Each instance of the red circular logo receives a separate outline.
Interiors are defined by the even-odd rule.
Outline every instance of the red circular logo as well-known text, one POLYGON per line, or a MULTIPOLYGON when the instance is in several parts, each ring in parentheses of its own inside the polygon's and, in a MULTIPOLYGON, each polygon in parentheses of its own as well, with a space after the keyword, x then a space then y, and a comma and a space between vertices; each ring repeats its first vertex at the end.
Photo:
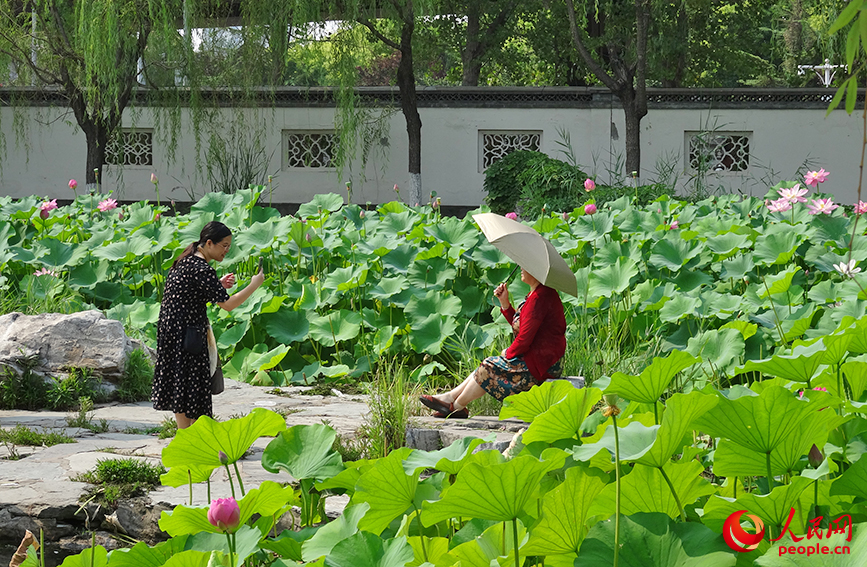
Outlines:
POLYGON ((748 533, 740 526, 740 518, 748 511, 744 510, 740 510, 732 514, 725 520, 723 532, 723 536, 725 541, 730 548, 739 552, 748 552, 756 549, 763 538, 764 534, 764 524, 760 518, 751 514, 745 514, 753 523, 754 533, 748 533))

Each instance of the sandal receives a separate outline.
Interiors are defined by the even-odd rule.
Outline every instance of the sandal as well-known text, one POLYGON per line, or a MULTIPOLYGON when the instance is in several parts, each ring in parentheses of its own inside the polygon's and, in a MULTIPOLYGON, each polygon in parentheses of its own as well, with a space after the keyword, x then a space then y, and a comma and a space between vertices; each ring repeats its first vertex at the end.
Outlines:
POLYGON ((454 410, 448 413, 445 413, 440 411, 434 412, 433 417, 439 418, 450 419, 468 419, 469 417, 468 410, 465 408, 458 410, 454 410))
POLYGON ((437 399, 430 395, 422 395, 419 399, 422 404, 438 413, 448 414, 452 412, 451 404, 447 404, 437 399))

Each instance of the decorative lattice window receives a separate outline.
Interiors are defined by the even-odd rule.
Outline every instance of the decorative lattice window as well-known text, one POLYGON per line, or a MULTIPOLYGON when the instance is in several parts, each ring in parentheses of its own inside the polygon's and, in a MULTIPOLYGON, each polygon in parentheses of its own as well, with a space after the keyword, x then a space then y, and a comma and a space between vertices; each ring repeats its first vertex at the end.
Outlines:
POLYGON ((480 149, 479 171, 481 172, 503 157, 516 150, 525 150, 540 151, 542 131, 479 131, 480 149))
POLYGON ((737 172, 748 170, 750 162, 750 140, 752 136, 752 132, 685 132, 689 170, 696 171, 737 172))
POLYGON ((315 131, 283 131, 283 155, 285 168, 334 168, 333 160, 336 152, 337 137, 333 132, 315 131))
POLYGON ((153 132, 148 130, 123 130, 116 135, 106 148, 106 155, 105 160, 107 165, 126 166, 153 166, 153 132))

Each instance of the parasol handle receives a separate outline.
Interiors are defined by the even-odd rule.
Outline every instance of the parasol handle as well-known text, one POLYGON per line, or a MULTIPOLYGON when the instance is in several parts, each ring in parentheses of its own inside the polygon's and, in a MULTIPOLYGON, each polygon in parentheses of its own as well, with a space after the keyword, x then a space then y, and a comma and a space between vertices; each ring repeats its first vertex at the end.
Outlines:
POLYGON ((514 267, 507 278, 504 283, 509 283, 517 270, 521 267, 520 266, 516 264, 515 269, 514 267))

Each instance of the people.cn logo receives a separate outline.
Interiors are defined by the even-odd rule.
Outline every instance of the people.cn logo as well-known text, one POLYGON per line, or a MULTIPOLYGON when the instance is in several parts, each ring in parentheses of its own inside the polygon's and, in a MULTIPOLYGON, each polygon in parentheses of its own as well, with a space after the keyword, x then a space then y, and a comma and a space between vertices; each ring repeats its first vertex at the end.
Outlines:
POLYGON ((760 518, 751 514, 746 514, 746 517, 753 521, 754 533, 747 533, 741 526, 741 516, 746 513, 746 510, 740 510, 732 514, 725 520, 723 534, 724 539, 727 545, 732 549, 739 552, 748 552, 757 548, 764 536, 764 524, 760 518))

